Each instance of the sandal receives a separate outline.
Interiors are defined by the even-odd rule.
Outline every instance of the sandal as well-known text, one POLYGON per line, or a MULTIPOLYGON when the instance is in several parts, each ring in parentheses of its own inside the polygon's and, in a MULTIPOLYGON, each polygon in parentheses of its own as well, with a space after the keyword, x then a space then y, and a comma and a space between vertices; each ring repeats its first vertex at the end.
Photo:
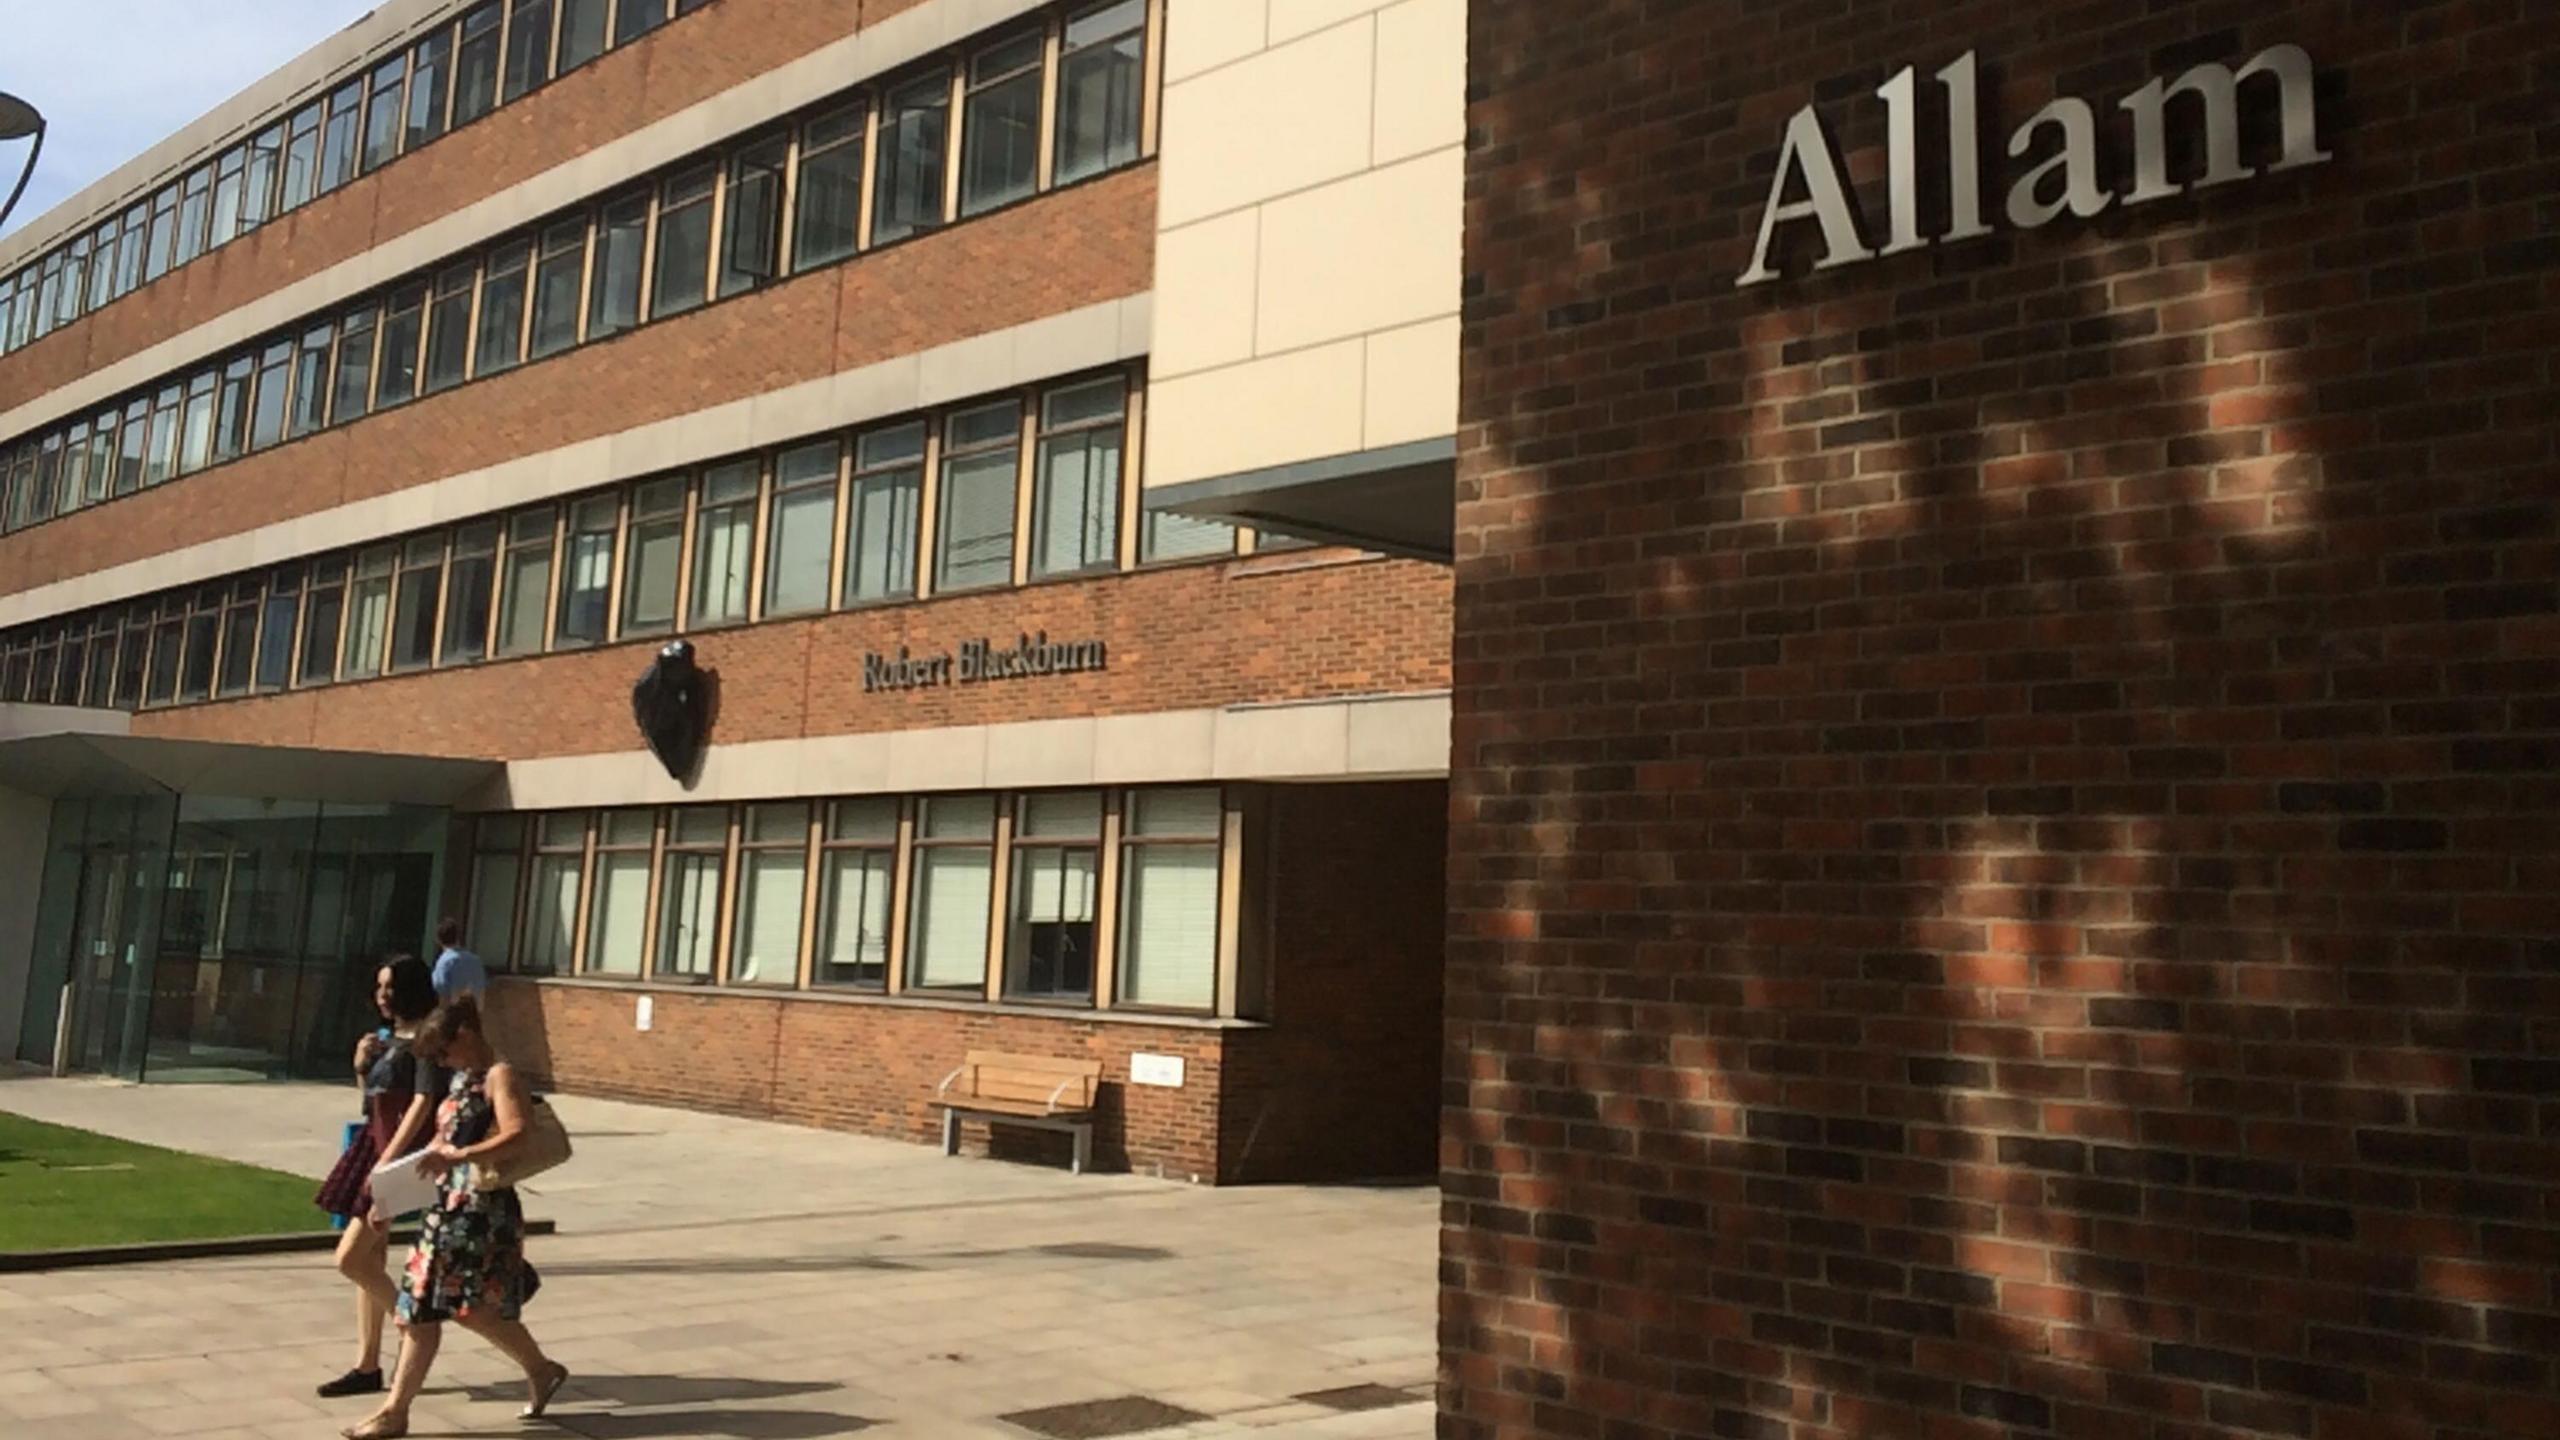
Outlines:
POLYGON ((535 1382, 533 1398, 520 1412, 520 1418, 529 1419, 541 1418, 551 1401, 570 1376, 567 1366, 553 1362, 546 1382, 535 1382))
POLYGON ((396 1440, 408 1434, 408 1423, 405 1416, 395 1420, 378 1415, 356 1425, 344 1428, 340 1433, 347 1440, 396 1440))

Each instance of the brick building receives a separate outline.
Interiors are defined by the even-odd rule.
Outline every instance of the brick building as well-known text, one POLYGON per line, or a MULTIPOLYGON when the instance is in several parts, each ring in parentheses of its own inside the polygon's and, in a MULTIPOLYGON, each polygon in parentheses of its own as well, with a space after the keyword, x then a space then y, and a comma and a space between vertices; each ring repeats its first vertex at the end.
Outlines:
POLYGON ((2331 1440, 2509 1440, 2560 1434, 2560 539, 2560 200, 2560 10, 2536 3, 1695 4, 1473 0, 1456 555, 1443 1436, 1807 1440, 2302 1436, 2331 1440))
POLYGON ((937 1083, 973 1047, 1102 1061, 1103 1161, 1209 1181, 1424 1173, 1434 1164, 1447 797, 1448 518, 1404 507, 1372 526, 1382 492, 1445 493, 1454 448, 1463 10, 1454 0, 1323 8, 1244 34, 1220 0, 394 0, 0 244, 0 870, 26 879, 0 908, 0 1055, 156 1080, 338 1072, 382 954, 422 948, 445 913, 490 964, 499 1043, 554 1085, 924 1139, 937 1083), (634 708, 641 681, 701 700, 707 746, 654 751, 634 708), (1311 83, 1340 102, 1298 134, 1273 122, 1311 83))

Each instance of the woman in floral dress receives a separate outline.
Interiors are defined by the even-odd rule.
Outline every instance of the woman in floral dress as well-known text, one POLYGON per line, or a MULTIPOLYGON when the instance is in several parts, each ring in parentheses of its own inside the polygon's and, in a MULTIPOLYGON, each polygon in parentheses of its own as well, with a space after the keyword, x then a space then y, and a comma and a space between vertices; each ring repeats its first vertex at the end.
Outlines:
POLYGON ((437 1198, 425 1214, 401 1284, 397 1315, 406 1337, 391 1392, 371 1418, 342 1432, 351 1440, 392 1440, 407 1433, 409 1407, 420 1390, 439 1347, 443 1322, 451 1320, 494 1344, 524 1369, 528 1384, 527 1419, 541 1415, 569 1372, 547 1356, 520 1319, 521 1307, 539 1290, 539 1277, 525 1257, 523 1211, 513 1188, 482 1189, 475 1183, 473 1163, 515 1142, 527 1129, 531 1100, 514 1068, 499 1059, 485 1037, 476 999, 464 994, 444 1003, 419 1027, 411 1047, 421 1059, 452 1071, 451 1086, 438 1111, 438 1139, 421 1162, 438 1180, 437 1198))

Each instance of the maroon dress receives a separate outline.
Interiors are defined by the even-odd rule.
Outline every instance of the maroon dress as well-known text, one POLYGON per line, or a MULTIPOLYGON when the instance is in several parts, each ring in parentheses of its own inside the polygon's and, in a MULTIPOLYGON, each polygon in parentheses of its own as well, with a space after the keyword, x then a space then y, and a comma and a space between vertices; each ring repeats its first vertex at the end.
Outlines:
MULTIPOLYGON (((361 1217, 371 1212, 370 1175, 385 1157, 385 1150, 414 1099, 423 1091, 432 1097, 442 1092, 444 1076, 431 1066, 422 1065, 411 1051, 409 1039, 395 1036, 368 1072, 363 1086, 364 1126, 350 1141, 315 1196, 315 1205, 331 1215, 361 1217)), ((423 1144, 430 1132, 421 1132, 414 1143, 423 1144)))

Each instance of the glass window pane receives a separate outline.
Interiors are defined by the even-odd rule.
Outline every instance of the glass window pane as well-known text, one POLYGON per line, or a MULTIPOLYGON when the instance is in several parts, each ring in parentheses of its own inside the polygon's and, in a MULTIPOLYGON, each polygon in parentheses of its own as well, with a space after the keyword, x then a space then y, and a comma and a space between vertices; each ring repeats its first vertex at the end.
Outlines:
POLYGON ((587 231, 586 221, 579 219, 556 224, 544 233, 534 288, 531 353, 535 358, 548 355, 576 344, 579 334, 578 313, 587 231))
POLYGON ((835 477, 839 452, 837 443, 828 442, 783 453, 778 462, 767 559, 765 614, 772 615, 823 609, 827 604, 835 518, 835 477))
POLYGON ((393 560, 391 551, 381 549, 359 557, 350 592, 340 670, 341 678, 351 679, 378 675, 383 668, 389 637, 393 560))
POLYGON ((656 973, 708 979, 714 972, 720 914, 721 886, 726 857, 717 852, 668 852, 661 884, 656 963, 656 973))
POLYGON ((330 388, 330 353, 335 327, 325 324, 305 333, 298 344, 295 362, 290 432, 295 438, 315 431, 326 423, 330 388))
POLYGON ((883 843, 894 843, 897 837, 898 819, 898 803, 893 797, 875 797, 838 801, 832 808, 828 832, 830 841, 853 841, 883 843))
POLYGON ((398 154, 401 130, 403 85, 407 72, 407 56, 389 60, 375 69, 372 79, 365 128, 361 169, 369 173, 398 154))
POLYGON ((212 451, 216 378, 211 372, 195 377, 188 385, 181 429, 179 467, 182 472, 189 473, 202 469, 210 462, 212 451))
POLYGON ((1143 0, 1121 0, 1072 18, 1067 25, 1059 85, 1055 183, 1066 184, 1137 159, 1143 79, 1143 0))
POLYGON ((414 47, 411 53, 411 78, 402 149, 414 149, 442 134, 447 124, 447 67, 453 32, 449 29, 440 29, 414 47))
POLYGON ((1018 833, 1022 838, 1089 839, 1099 836, 1101 825, 1101 796, 1093 791, 1037 792, 1024 796, 1021 801, 1018 833))
POLYGON ((938 521, 937 587, 946 590, 1005 584, 1011 580, 1017 473, 1017 446, 1012 439, 1020 408, 1013 401, 957 415, 950 421, 938 521), (983 442, 981 437, 994 437, 984 448, 963 449, 983 442))
POLYGON ((330 411, 330 424, 345 424, 369 413, 371 386, 378 312, 369 306, 350 314, 341 324, 336 355, 336 379, 330 411))
POLYGON ((457 129, 489 111, 496 104, 500 66, 501 10, 498 0, 492 0, 467 13, 460 22, 450 122, 457 129))
POLYGON ((553 24, 552 0, 512 0, 507 23, 503 77, 503 101, 511 102, 549 80, 553 24))
POLYGON ((992 885, 992 851, 982 847, 942 847, 917 851, 910 983, 917 988, 978 988, 984 984, 992 885))
POLYGON ((250 432, 251 394, 255 371, 255 356, 242 355, 224 367, 218 394, 214 451, 213 459, 218 462, 234 458, 246 452, 250 432))
POLYGON ((528 904, 524 969, 533 974, 559 974, 572 970, 581 892, 581 856, 571 854, 537 856, 528 904))
POLYGON ((741 984, 791 984, 797 981, 807 866, 805 852, 796 849, 751 852, 742 857, 735 945, 729 979, 741 984))
POLYGON ((1086 427, 1043 436, 1038 456, 1034 505, 1033 574, 1046 576, 1114 566, 1117 556, 1123 429, 1118 418, 1125 403, 1125 384, 1115 378, 1051 393, 1043 410, 1048 426, 1079 425, 1086 427))
POLYGON ((498 650, 505 655, 533 653, 543 648, 550 592, 554 518, 548 509, 519 516, 510 522, 500 612, 498 650))
POLYGON ((618 520, 618 502, 610 497, 582 502, 572 511, 568 549, 564 560, 556 640, 561 645, 599 643, 606 638, 610 609, 610 583, 618 520))
POLYGON ((718 172, 708 165, 671 176, 664 187, 659 214, 656 257, 650 304, 652 316, 665 316, 696 308, 706 300, 712 228, 712 200, 718 172))
POLYGON ((864 153, 865 108, 858 104, 811 121, 804 131, 795 202, 794 269, 805 269, 853 254, 859 239, 860 194, 864 153))
POLYGON ((1123 897, 1116 967, 1121 998, 1129 1004, 1205 1010, 1214 1006, 1218 948, 1219 853, 1214 845, 1147 844, 1126 847, 1123 874, 1123 897))
POLYGON ((333 679, 344 610, 343 566, 325 579, 315 579, 305 607, 301 662, 298 673, 299 682, 306 685, 326 683, 333 679))
POLYGON ((636 494, 626 563, 622 634, 629 635, 665 632, 674 628, 679 583, 686 483, 679 479, 644 485, 636 494))
POLYGON ((577 849, 583 847, 588 829, 588 818, 583 812, 562 812, 543 815, 538 825, 537 844, 546 849, 577 849))
POLYGON ((520 243, 492 255, 482 284, 473 367, 474 375, 489 375, 508 369, 521 361, 529 259, 529 247, 520 243))
POLYGON ((322 136, 318 192, 326 193, 342 186, 356 174, 359 117, 364 90, 363 81, 349 81, 329 97, 327 117, 322 136))
POLYGON ((826 852, 822 858, 823 889, 813 978, 818 984, 885 988, 887 975, 894 854, 885 850, 841 850, 826 852))
POLYGON ((615 13, 614 44, 628 44, 663 23, 667 17, 667 0, 619 0, 615 13))
POLYGON ((1216 554, 1233 554, 1236 542, 1236 530, 1225 522, 1189 516, 1167 511, 1150 510, 1143 515, 1141 523, 1141 559, 1150 562, 1216 554))
POLYGON ((1133 792, 1129 798, 1128 829, 1132 835, 1146 837, 1216 838, 1222 831, 1221 794, 1216 788, 1152 789, 1133 792))
POLYGON ((689 621, 695 627, 741 621, 747 618, 754 548, 755 506, 760 484, 757 462, 746 461, 713 468, 705 474, 703 500, 696 520, 694 574, 689 621))
POLYGON ((1032 846, 1014 850, 1011 913, 1007 936, 1006 994, 1036 999, 1091 998, 1098 863, 1095 851, 1087 848, 1032 846))
POLYGON ((940 225, 944 216, 945 168, 950 90, 947 78, 934 75, 893 95, 880 123, 880 150, 872 239, 882 244, 940 225))
POLYGON ((251 448, 263 448, 279 443, 286 433, 295 347, 291 340, 271 344, 262 354, 257 377, 250 440, 251 448))
POLYGON ((651 858, 646 850, 597 854, 595 865, 595 888, 585 969, 592 973, 638 976, 646 938, 648 884, 651 858))
POLYGON ((443 663, 471 662, 486 656, 495 571, 497 530, 493 523, 468 528, 457 537, 454 557, 450 564, 444 603, 445 612, 440 656, 443 663))
POLYGON ((301 589, 297 573, 281 572, 271 584, 263 604, 255 684, 263 691, 284 689, 292 678, 295 632, 300 610, 301 589))
POLYGON ((561 16, 556 73, 563 74, 596 58, 606 49, 608 0, 560 0, 561 16))
POLYGON ((222 615, 222 642, 216 693, 223 696, 243 695, 251 688, 255 675, 260 623, 260 604, 253 589, 249 597, 227 606, 222 615))
MULTIPOLYGON (((848 526, 844 603, 853 604, 912 595, 915 587, 915 554, 922 474, 921 464, 905 464, 859 474, 854 479, 848 526)), ((921 437, 921 426, 912 427, 921 437)))
POLYGON ((743 148, 733 161, 725 207, 719 294, 725 298, 776 278, 779 271, 783 169, 788 159, 788 141, 778 136, 743 148))
POLYGON ((382 328, 374 406, 385 409, 405 402, 416 395, 419 376, 419 351, 425 295, 422 289, 414 288, 392 295, 382 328))
POLYGON ((474 850, 465 945, 492 970, 505 971, 513 968, 512 934, 523 862, 514 844, 515 833, 501 831, 483 821, 474 850))
POLYGON ((919 827, 920 836, 927 839, 951 839, 982 840, 991 839, 995 812, 993 798, 989 796, 934 797, 922 803, 923 817, 919 827))
POLYGON ((598 228, 592 265, 593 279, 588 308, 586 338, 592 341, 629 328, 639 321, 648 201, 644 195, 620 201, 606 210, 598 228))
POLYGON ((652 843, 656 830, 656 812, 644 809, 610 811, 605 815, 599 841, 601 845, 616 847, 645 847, 652 843))
POLYGON ((973 80, 963 124, 962 213, 971 216, 1031 194, 1036 184, 1041 100, 1040 37, 1036 34, 980 55, 973 64, 973 80))
POLYGON ((315 102, 293 116, 288 126, 277 213, 296 208, 305 203, 316 193, 319 168, 323 105, 315 102))
MULTIPOLYGON (((181 186, 177 221, 176 250, 172 265, 184 265, 203 252, 209 227, 210 209, 211 167, 204 167, 187 176, 181 186)), ((58 314, 54 305, 47 305, 48 314, 58 314)), ((56 293, 48 288, 48 300, 56 293)))
POLYGON ((465 375, 476 267, 468 265, 455 268, 439 278, 429 311, 423 391, 428 394, 460 384, 465 375))

